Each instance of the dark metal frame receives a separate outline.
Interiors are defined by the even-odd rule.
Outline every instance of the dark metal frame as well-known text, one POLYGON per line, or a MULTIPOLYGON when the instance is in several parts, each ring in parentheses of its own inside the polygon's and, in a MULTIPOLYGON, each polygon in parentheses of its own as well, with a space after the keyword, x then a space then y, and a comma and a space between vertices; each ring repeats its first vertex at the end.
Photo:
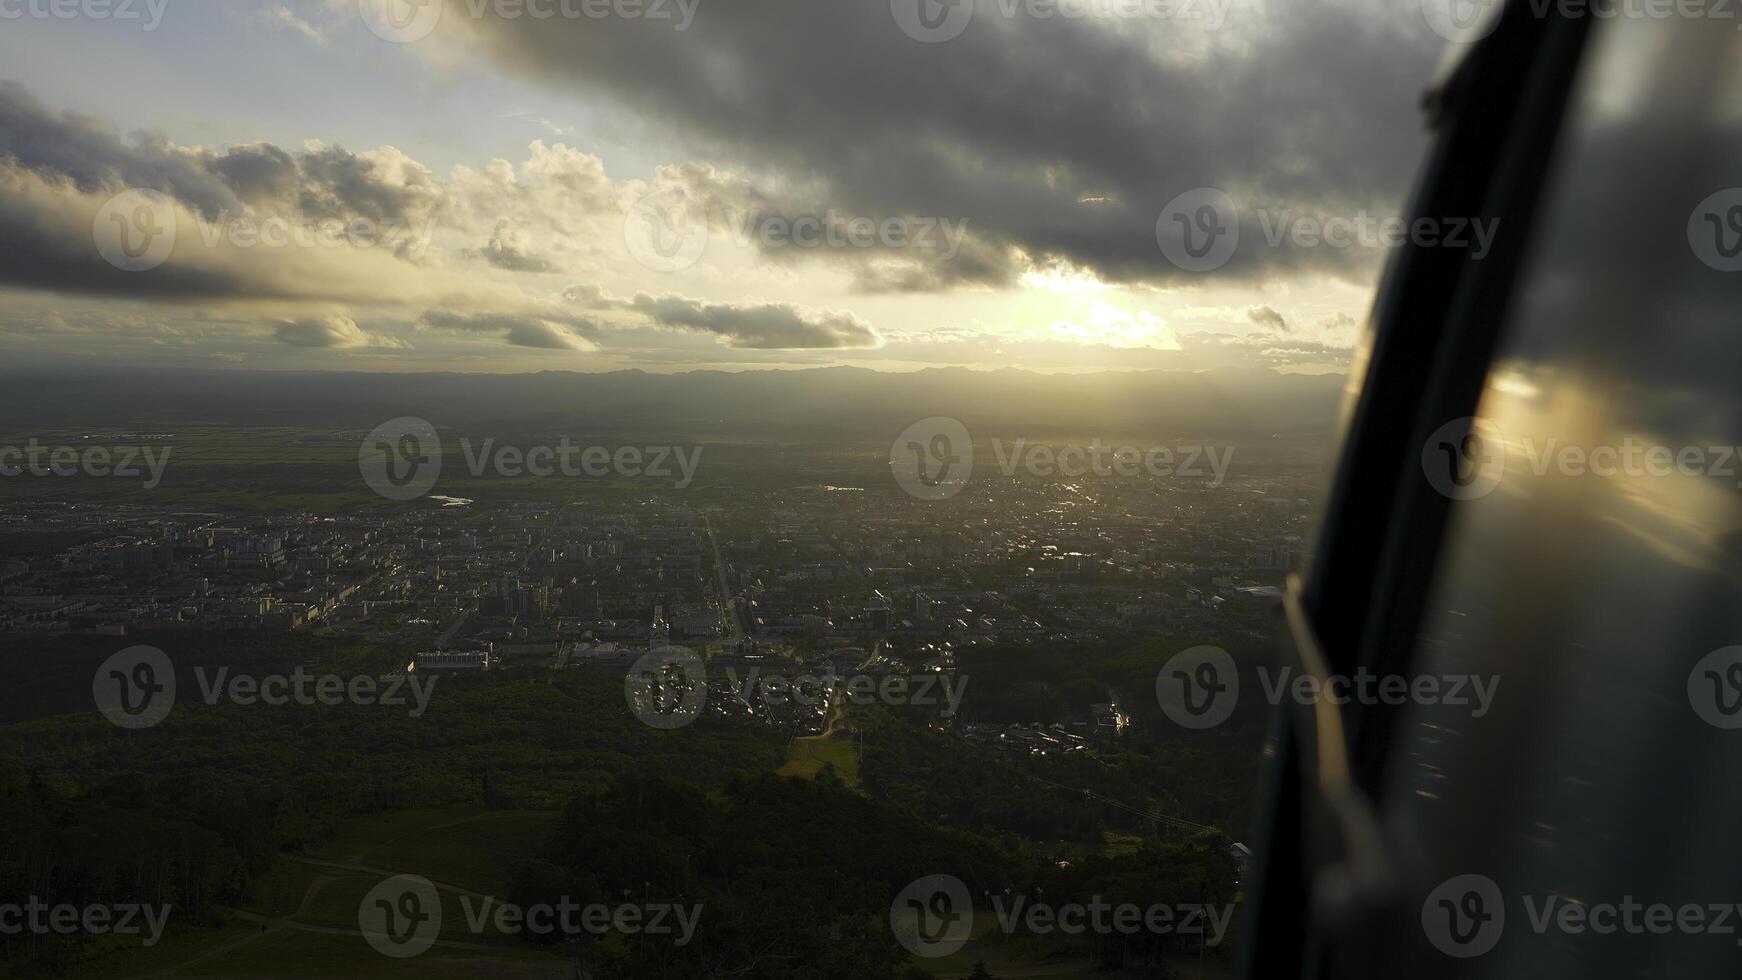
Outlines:
MULTIPOLYGON (((1436 134, 1409 214, 1440 219, 1459 217, 1497 222, 1492 250, 1479 261, 1460 249, 1404 245, 1391 257, 1371 318, 1364 379, 1349 418, 1317 553, 1307 578, 1291 580, 1286 599, 1282 659, 1301 673, 1325 677, 1358 671, 1412 676, 1415 639, 1452 503, 1427 483, 1420 450, 1433 432, 1476 411, 1589 28, 1589 20, 1515 1, 1502 8, 1490 34, 1452 60, 1423 103, 1436 134)), ((1254 980, 1370 973, 1339 938, 1358 938, 1380 928, 1388 897, 1388 868, 1378 809, 1395 711, 1380 707, 1327 705, 1278 713, 1256 831, 1259 867, 1247 905, 1244 975, 1254 980)))

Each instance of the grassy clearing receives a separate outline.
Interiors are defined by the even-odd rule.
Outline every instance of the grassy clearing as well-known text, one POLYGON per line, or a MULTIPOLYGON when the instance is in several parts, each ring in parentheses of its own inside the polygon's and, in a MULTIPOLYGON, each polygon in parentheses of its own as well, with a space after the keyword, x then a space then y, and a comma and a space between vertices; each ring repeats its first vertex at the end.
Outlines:
POLYGON ((859 761, 856 747, 850 738, 815 738, 797 738, 791 747, 787 761, 777 771, 779 775, 814 779, 822 770, 825 764, 832 764, 837 775, 850 787, 857 791, 861 790, 859 761))

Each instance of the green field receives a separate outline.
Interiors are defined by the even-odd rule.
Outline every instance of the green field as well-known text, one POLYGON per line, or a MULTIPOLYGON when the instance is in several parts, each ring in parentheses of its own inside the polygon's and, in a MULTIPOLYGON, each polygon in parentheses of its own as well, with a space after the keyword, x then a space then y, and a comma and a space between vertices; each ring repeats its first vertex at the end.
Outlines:
POLYGON ((787 761, 777 770, 780 775, 814 779, 823 769, 825 764, 832 764, 837 775, 850 787, 857 791, 861 789, 858 751, 852 738, 826 737, 794 739, 787 761))
POLYGON ((432 880, 486 894, 500 894, 507 888, 503 876, 511 870, 516 860, 534 852, 558 816, 554 811, 478 811, 437 809, 403 811, 357 819, 347 830, 314 849, 307 857, 397 871, 411 869, 432 880))
MULTIPOLYGON (((171 499, 180 511, 222 513, 276 513, 302 511, 325 515, 352 514, 359 510, 403 511, 406 505, 389 504, 369 489, 358 470, 362 429, 254 426, 246 427, 167 425, 147 427, 152 439, 127 438, 131 434, 74 429, 9 433, 0 429, 0 445, 24 445, 33 438, 42 447, 146 448, 164 467, 155 484, 145 457, 132 458, 139 476, 21 476, 0 482, 0 503, 54 502, 157 505, 171 499)), ((443 433, 440 479, 433 493, 472 499, 486 505, 513 502, 559 503, 576 500, 612 502, 635 501, 677 493, 673 477, 504 476, 488 471, 475 476, 457 433, 443 433)), ((706 465, 698 471, 695 484, 682 492, 686 501, 710 493, 736 494, 742 486, 770 481, 781 485, 791 482, 793 466, 767 466, 767 446, 716 441, 705 443, 706 465)), ((595 436, 596 445, 690 443, 694 439, 668 433, 663 437, 595 436)), ((813 448, 799 446, 790 456, 795 465, 821 466, 813 448)), ((841 456, 850 465, 862 465, 862 455, 841 456)), ((572 433, 576 441, 587 443, 587 433, 572 433)), ((822 479, 843 480, 837 469, 822 479)))
MULTIPOLYGON (((384 877, 376 871, 417 874, 440 883, 501 898, 504 875, 517 857, 537 850, 556 815, 538 811, 412 810, 375 815, 358 820, 309 856, 286 856, 252 882, 252 899, 242 908, 230 911, 222 928, 173 929, 156 948, 117 943, 113 951, 98 950, 68 973, 73 977, 265 977, 572 978, 573 964, 491 930, 471 935, 459 893, 443 888, 443 943, 501 947, 495 951, 439 945, 420 956, 398 960, 378 954, 356 931, 360 901, 384 877)), ((483 902, 474 896, 471 908, 480 909, 483 902)))

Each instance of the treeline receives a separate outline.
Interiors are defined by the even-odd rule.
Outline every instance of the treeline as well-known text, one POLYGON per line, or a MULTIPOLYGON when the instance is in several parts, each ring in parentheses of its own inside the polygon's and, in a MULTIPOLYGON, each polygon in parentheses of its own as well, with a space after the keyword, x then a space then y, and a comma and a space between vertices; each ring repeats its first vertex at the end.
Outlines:
MULTIPOLYGON (((1018 756, 968 743, 955 732, 933 728, 930 717, 914 710, 863 711, 855 714, 865 745, 861 779, 871 794, 922 815, 985 833, 1013 832, 1035 840, 1097 841, 1106 833, 1143 834, 1157 830, 1156 812, 1219 828, 1238 841, 1247 833, 1269 717, 1256 677, 1245 685, 1238 709, 1226 723, 1209 730, 1187 731, 1162 714, 1155 690, 1157 672, 1172 654, 1200 642, 1188 639, 1157 639, 1120 650, 1087 643, 1062 650, 1057 644, 1001 644, 963 653, 957 665, 964 720, 990 723, 1047 722, 1086 715, 1087 705, 1116 698, 1130 725, 1118 739, 1096 743, 1093 751, 1018 756)), ((1243 669, 1269 655, 1267 649, 1233 648, 1230 652, 1243 669)))
MULTIPOLYGON (((618 677, 543 673, 443 679, 422 718, 387 705, 205 705, 189 679, 167 719, 152 728, 123 731, 91 709, 0 727, 0 904, 39 901, 80 907, 138 903, 173 906, 171 929, 215 923, 224 908, 249 904, 251 881, 281 852, 297 852, 325 839, 362 814, 421 807, 559 808, 577 793, 609 786, 616 775, 649 766, 712 792, 745 773, 769 771, 784 758, 783 738, 760 725, 705 719, 681 732, 657 733, 630 715, 618 677)), ((50 976, 101 953, 103 945, 78 936, 51 938, 27 932, 0 938, 0 976, 50 976)))
MULTIPOLYGON (((319 791, 122 776, 76 794, 63 792, 38 778, 0 767, 0 904, 28 909, 33 904, 112 910, 140 905, 167 911, 173 927, 215 924, 220 909, 245 897, 251 876, 265 868, 286 840, 332 826, 337 813, 320 810, 319 791)), ((18 975, 55 975, 75 962, 100 956, 105 948, 99 937, 78 933, 43 933, 11 920, 17 932, 0 934, 0 952, 18 975)))
MULTIPOLYGON (((676 977, 745 977, 757 980, 878 980, 929 975, 916 970, 888 928, 891 903, 912 882, 930 874, 961 878, 982 914, 993 916, 990 897, 1024 896, 1057 904, 1094 898, 1145 905, 1232 903, 1235 872, 1223 839, 1213 834, 1172 843, 1150 840, 1126 857, 1095 856, 1065 867, 1014 841, 998 841, 939 825, 850 791, 827 769, 814 781, 768 775, 736 780, 719 796, 649 773, 626 774, 602 791, 580 795, 566 809, 546 848, 517 873, 513 900, 523 906, 557 903, 565 897, 579 904, 672 903, 704 907, 695 938, 680 946, 669 936, 620 936, 571 944, 569 951, 599 976, 628 980, 676 977)), ((1082 937, 1056 935, 1010 939, 1036 946, 1035 955, 1086 953, 1108 967, 1157 963, 1168 949, 1196 948, 1196 937, 1169 935, 1082 937)))
POLYGON ((166 720, 146 730, 125 730, 108 723, 88 704, 84 711, 12 725, 0 731, 0 761, 68 790, 125 775, 217 785, 294 786, 309 778, 340 792, 362 813, 395 808, 486 805, 498 809, 559 809, 581 789, 604 786, 615 773, 646 765, 699 786, 718 787, 733 774, 771 771, 785 759, 784 737, 763 725, 705 717, 679 732, 659 732, 638 721, 628 709, 621 677, 585 671, 494 672, 488 676, 439 678, 423 715, 414 717, 408 704, 206 705, 194 679, 178 669, 178 697, 166 720))

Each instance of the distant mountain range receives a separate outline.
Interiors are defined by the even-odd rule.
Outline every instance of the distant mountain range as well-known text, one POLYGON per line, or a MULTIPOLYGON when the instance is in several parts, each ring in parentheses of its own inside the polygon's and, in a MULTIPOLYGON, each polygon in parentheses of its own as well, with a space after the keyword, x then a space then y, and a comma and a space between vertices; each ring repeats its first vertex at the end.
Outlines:
POLYGON ((519 375, 197 371, 0 374, 0 429, 23 433, 34 427, 218 424, 367 428, 399 416, 420 416, 443 428, 511 430, 551 427, 594 432, 679 432, 748 439, 882 438, 915 420, 941 414, 975 425, 1042 434, 1316 434, 1330 430, 1344 379, 1342 375, 1298 375, 1246 368, 1203 372, 1119 372, 1062 375, 1008 369, 988 372, 954 368, 892 374, 853 367, 793 371, 703 372, 669 375, 630 371, 601 374, 558 372, 519 375))

